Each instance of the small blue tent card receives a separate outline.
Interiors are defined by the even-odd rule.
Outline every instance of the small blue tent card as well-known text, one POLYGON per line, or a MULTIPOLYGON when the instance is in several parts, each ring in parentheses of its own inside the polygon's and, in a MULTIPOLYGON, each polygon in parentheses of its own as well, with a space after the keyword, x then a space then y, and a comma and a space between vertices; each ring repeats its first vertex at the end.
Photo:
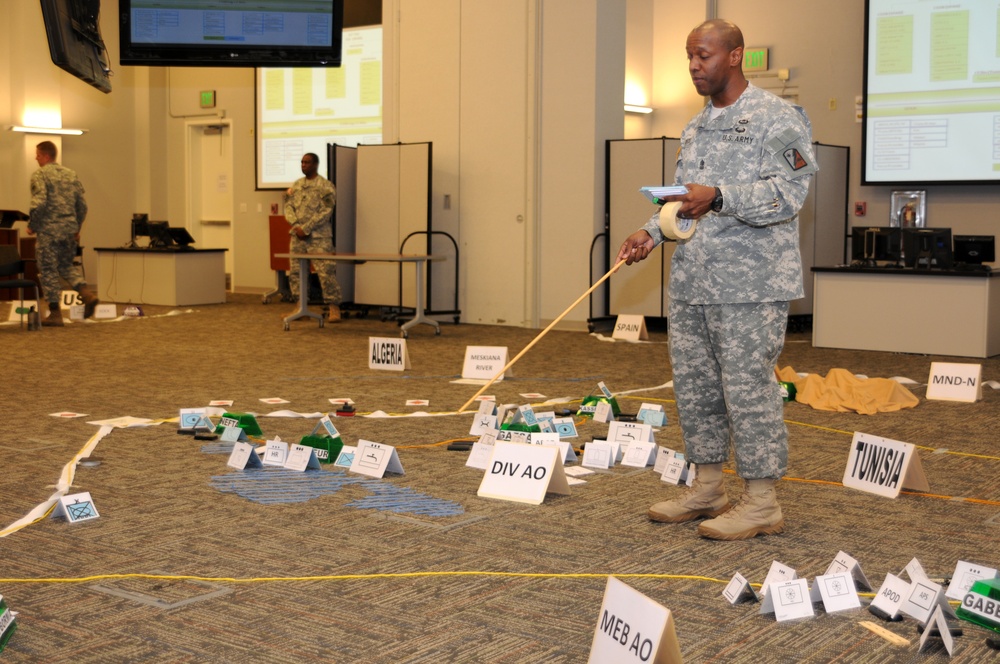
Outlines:
POLYGON ((193 429, 197 427, 202 423, 205 416, 205 408, 181 408, 179 412, 179 428, 184 429, 193 429))
POLYGON ((89 492, 84 492, 60 497, 51 515, 52 519, 61 517, 66 518, 67 522, 72 523, 99 518, 99 514, 89 492))
POLYGON ((320 418, 316 426, 311 433, 316 434, 321 428, 332 438, 339 438, 340 434, 333 422, 329 414, 327 414, 320 418))
POLYGON ((556 431, 559 435, 560 438, 574 438, 578 436, 578 433, 572 417, 565 417, 561 418, 554 418, 552 421, 556 431))
POLYGON ((642 423, 647 424, 653 427, 661 427, 667 424, 667 420, 666 415, 661 404, 654 404, 643 402, 640 406, 637 417, 637 420, 642 423))
POLYGON ((341 450, 334 464, 336 466, 350 469, 352 465, 357 448, 353 446, 344 445, 341 450))
POLYGON ((244 442, 249 440, 243 428, 236 426, 225 426, 219 440, 225 442, 244 442))
POLYGON ((236 442, 232 452, 227 462, 227 466, 240 470, 248 468, 262 468, 263 465, 253 445, 247 442, 236 442))

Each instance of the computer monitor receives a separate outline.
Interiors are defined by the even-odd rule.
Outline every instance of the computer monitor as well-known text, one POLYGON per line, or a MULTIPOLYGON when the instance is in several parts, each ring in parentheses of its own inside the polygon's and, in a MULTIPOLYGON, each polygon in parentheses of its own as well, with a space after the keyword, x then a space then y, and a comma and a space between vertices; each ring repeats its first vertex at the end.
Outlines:
POLYGON ((956 263, 962 263, 970 265, 979 265, 986 263, 995 262, 995 237, 991 235, 955 235, 953 239, 954 249, 954 259, 956 263))
POLYGON ((148 237, 150 238, 150 242, 149 246, 152 248, 166 248, 173 245, 173 239, 170 233, 169 222, 165 221, 149 221, 147 224, 148 237))
POLYGON ((951 269, 953 265, 952 241, 950 228, 905 228, 903 232, 903 243, 904 261, 906 266, 917 269, 951 269))
POLYGON ((194 239, 185 227, 170 227, 168 231, 174 243, 180 247, 187 247, 196 241, 194 239))
POLYGON ((878 261, 884 261, 895 262, 900 260, 901 252, 900 228, 892 227, 853 227, 851 236, 852 262, 864 265, 876 265, 878 261))
POLYGON ((136 238, 141 237, 148 237, 148 213, 133 213, 131 224, 131 246, 136 246, 136 238))

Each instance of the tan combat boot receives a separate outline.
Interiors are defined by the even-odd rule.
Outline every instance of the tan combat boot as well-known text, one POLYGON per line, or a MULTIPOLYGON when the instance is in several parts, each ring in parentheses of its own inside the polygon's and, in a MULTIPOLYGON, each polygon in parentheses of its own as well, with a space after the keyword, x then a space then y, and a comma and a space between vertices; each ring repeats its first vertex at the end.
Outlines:
POLYGON ((716 517, 728 511, 731 506, 723 484, 722 463, 717 464, 697 464, 695 479, 692 485, 679 498, 654 504, 648 509, 648 517, 654 521, 668 523, 678 523, 690 521, 700 518, 716 517))
POLYGON ((331 304, 328 313, 327 318, 327 322, 332 323, 341 323, 341 311, 339 305, 331 304))
POLYGON ((85 284, 81 284, 76 287, 76 289, 84 303, 84 318, 90 318, 94 313, 99 302, 98 298, 85 284))
POLYGON ((776 499, 775 480, 771 479, 746 480, 745 490, 740 500, 731 510, 721 516, 701 523, 698 528, 698 534, 705 538, 728 541, 749 539, 759 535, 771 535, 780 533, 785 529, 782 513, 776 499))
POLYGON ((64 326, 64 323, 59 303, 49 303, 49 313, 47 317, 42 320, 41 325, 46 327, 55 326, 64 326))

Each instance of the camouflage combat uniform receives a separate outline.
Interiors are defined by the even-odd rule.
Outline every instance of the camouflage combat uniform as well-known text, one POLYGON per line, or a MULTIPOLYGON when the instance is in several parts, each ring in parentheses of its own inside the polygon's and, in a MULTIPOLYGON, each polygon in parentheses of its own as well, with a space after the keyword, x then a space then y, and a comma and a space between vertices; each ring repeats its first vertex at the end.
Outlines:
MULTIPOLYGON (((332 215, 336 202, 336 193, 334 185, 318 174, 314 179, 300 178, 293 184, 291 195, 286 195, 285 206, 285 217, 292 228, 290 242, 290 253, 332 253, 334 249, 333 238, 332 215), (294 232, 295 227, 300 227, 307 233, 307 237, 299 238, 294 232)), ((336 277, 336 266, 334 261, 323 260, 312 263, 319 277, 325 304, 339 304, 341 300, 341 292, 336 277)), ((294 264, 289 273, 289 283, 293 296, 298 297, 299 289, 299 271, 294 264)))
POLYGON ((74 263, 78 246, 77 235, 87 215, 88 207, 84 197, 84 189, 73 170, 53 162, 43 166, 33 173, 30 181, 31 197, 29 229, 37 233, 36 256, 41 284, 48 304, 58 304, 61 292, 60 277, 77 290, 83 283, 82 270, 74 263))
MULTIPOLYGON (((774 371, 783 344, 790 300, 804 297, 797 214, 804 201, 815 166, 810 123, 802 109, 750 84, 737 101, 711 120, 711 104, 693 119, 682 132, 675 182, 719 186, 724 200, 721 213, 710 212, 700 219, 695 235, 677 246, 671 262, 668 311, 670 352, 680 423, 689 459, 699 465, 726 462, 732 440, 739 475, 745 479, 781 478, 786 471, 788 440, 781 398, 774 371)), ((657 213, 644 227, 657 244, 663 241, 657 213)))

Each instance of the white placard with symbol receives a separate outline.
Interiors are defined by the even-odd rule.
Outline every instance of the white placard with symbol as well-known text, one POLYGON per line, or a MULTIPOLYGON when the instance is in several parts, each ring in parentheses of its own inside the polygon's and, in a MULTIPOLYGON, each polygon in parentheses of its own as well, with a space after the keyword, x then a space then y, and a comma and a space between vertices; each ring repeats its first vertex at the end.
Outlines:
POLYGON ((644 468, 655 463, 657 451, 655 442, 634 442, 629 444, 624 453, 621 463, 622 466, 626 466, 644 468))
POLYGON ((405 474, 395 447, 361 439, 358 443, 350 471, 356 473, 381 479, 387 471, 398 474, 405 474))
POLYGON ((497 433, 495 430, 489 430, 480 435, 479 440, 473 445, 465 466, 485 470, 489 467, 489 462, 493 452, 493 447, 496 443, 497 433))
POLYGON ((299 444, 291 444, 284 468, 303 472, 308 469, 320 469, 320 463, 316 456, 316 449, 312 447, 299 444))
POLYGON ((236 442, 228 460, 226 465, 242 471, 247 468, 262 468, 263 465, 253 445, 247 442, 236 442))
POLYGON ((811 592, 811 601, 816 602, 822 601, 826 613, 832 613, 861 607, 861 603, 856 590, 854 580, 847 571, 817 576, 814 580, 811 592))
POLYGON ((761 587, 762 594, 766 595, 770 585, 774 583, 794 580, 798 579, 797 572, 793 569, 786 565, 777 561, 773 561, 761 587))
POLYGON ((806 578, 774 583, 767 587, 767 593, 761 605, 760 614, 774 613, 776 620, 780 622, 802 618, 811 617, 815 615, 806 578))
POLYGON ((937 606, 941 606, 946 613, 954 617, 954 613, 944 595, 944 590, 940 585, 925 579, 913 581, 910 585, 910 592, 901 604, 900 611, 922 623, 926 623, 937 606))
POLYGON ((723 590, 723 596, 733 605, 749 601, 758 601, 758 596, 746 578, 737 572, 723 590))
POLYGON ((610 442, 618 442, 624 444, 630 444, 633 442, 653 442, 654 439, 651 426, 647 424, 629 422, 615 421, 610 423, 609 427, 607 440, 610 442))
POLYGON ((82 492, 76 494, 61 496, 50 516, 53 518, 61 517, 66 518, 67 522, 72 523, 99 518, 100 516, 89 492, 82 492))
POLYGON ((274 440, 266 441, 264 454, 262 460, 263 465, 268 466, 276 466, 283 467, 285 463, 288 453, 288 443, 280 440, 280 438, 275 438, 274 440))
MULTIPOLYGON (((973 584, 978 580, 1000 578, 1000 574, 997 569, 964 561, 959 560, 952 576, 951 581, 945 594, 948 598, 961 601, 970 590, 973 584)), ((996 616, 999 621, 1000 616, 996 616)))
POLYGON ((872 586, 863 572, 858 561, 848 554, 840 550, 835 558, 828 567, 824 573, 828 575, 843 572, 849 573, 854 581, 855 585, 858 590, 872 590, 872 586))

